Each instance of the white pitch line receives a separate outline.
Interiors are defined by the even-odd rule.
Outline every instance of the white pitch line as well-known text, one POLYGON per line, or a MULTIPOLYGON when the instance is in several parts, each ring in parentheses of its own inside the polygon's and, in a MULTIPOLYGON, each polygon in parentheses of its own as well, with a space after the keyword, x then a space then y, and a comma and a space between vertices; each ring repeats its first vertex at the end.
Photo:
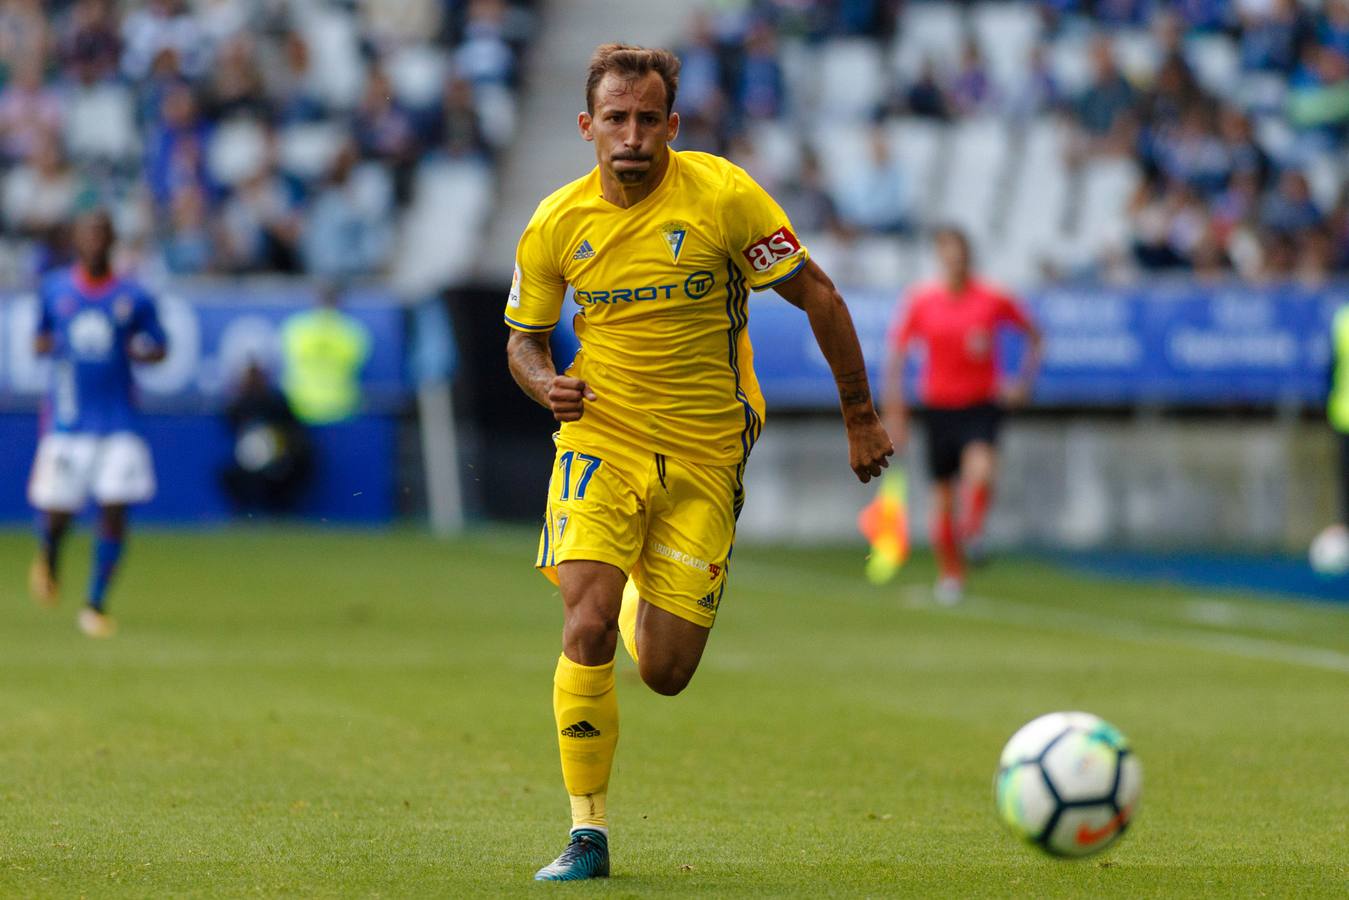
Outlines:
MULTIPOLYGON (((1001 624, 1025 625, 1069 631, 1142 643, 1167 642, 1205 651, 1349 674, 1349 654, 1334 650, 1228 633, 1218 633, 1110 617, 1074 610, 1040 607, 1019 601, 969 595, 962 603, 953 607, 909 605, 935 614, 946 614, 1001 624)), ((757 586, 768 580, 787 592, 802 593, 811 586, 836 589, 845 597, 864 583, 860 574, 856 579, 794 567, 768 566, 740 561, 735 574, 745 576, 745 568, 754 571, 749 576, 757 586)), ((919 588, 910 594, 929 594, 925 589, 919 588)))

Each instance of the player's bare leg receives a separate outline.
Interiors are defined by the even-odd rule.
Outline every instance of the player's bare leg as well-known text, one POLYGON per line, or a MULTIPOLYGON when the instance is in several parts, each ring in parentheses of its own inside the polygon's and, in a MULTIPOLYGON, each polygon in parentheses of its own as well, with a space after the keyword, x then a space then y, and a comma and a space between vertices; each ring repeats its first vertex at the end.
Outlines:
POLYGON ((996 450, 988 442, 978 441, 965 446, 961 456, 960 479, 961 508, 959 533, 967 558, 974 563, 982 562, 985 556, 983 541, 986 516, 992 500, 996 473, 996 450))
POLYGON ((553 702, 564 781, 571 801, 572 828, 568 845, 555 861, 536 872, 535 880, 578 880, 609 875, 607 811, 607 789, 618 736, 618 709, 614 681, 614 657, 618 636, 618 617, 627 573, 607 563, 578 560, 559 563, 558 576, 564 603, 563 649, 554 676, 553 702))
POLYGON ((952 479, 935 482, 933 492, 932 532, 933 546, 937 557, 939 576, 935 592, 936 600, 943 605, 953 605, 962 599, 964 579, 964 560, 955 520, 956 512, 956 482, 952 479))
POLYGON ((104 611, 106 594, 121 558, 127 527, 127 513, 125 505, 100 506, 98 528, 95 545, 93 569, 90 582, 87 606, 81 610, 78 620, 79 627, 86 635, 96 638, 108 638, 116 633, 116 622, 104 611))
POLYGON ((41 544, 39 552, 31 564, 29 574, 29 589, 33 600, 40 605, 48 608, 55 607, 59 601, 59 590, 58 569, 60 548, 69 527, 72 516, 69 512, 51 511, 42 514, 40 533, 41 544))
POLYGON ((639 672, 644 682, 655 692, 667 696, 677 695, 688 685, 697 669, 710 634, 709 628, 690 622, 642 600, 637 607, 637 622, 636 642, 640 655, 638 661, 639 672))

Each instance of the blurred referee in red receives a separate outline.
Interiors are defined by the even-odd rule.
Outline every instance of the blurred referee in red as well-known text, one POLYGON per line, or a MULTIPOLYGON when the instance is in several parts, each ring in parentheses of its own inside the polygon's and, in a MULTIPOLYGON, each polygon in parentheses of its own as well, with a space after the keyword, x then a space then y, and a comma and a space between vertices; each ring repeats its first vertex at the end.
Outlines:
POLYGON ((980 549, 985 517, 991 501, 996 469, 996 442, 1004 408, 1022 405, 1029 399, 1041 356, 1041 333, 1014 299, 973 275, 970 242, 962 231, 949 227, 938 230, 934 237, 941 273, 938 280, 916 286, 901 307, 888 337, 889 350, 884 397, 885 426, 899 452, 907 444, 909 413, 903 382, 907 355, 915 342, 925 345, 925 361, 918 393, 927 427, 927 461, 934 484, 932 538, 940 573, 935 595, 942 604, 955 604, 963 596, 966 549, 976 554, 980 549), (1006 325, 1026 333, 1029 342, 1018 375, 1008 383, 1001 382, 997 346, 998 329, 1006 325))

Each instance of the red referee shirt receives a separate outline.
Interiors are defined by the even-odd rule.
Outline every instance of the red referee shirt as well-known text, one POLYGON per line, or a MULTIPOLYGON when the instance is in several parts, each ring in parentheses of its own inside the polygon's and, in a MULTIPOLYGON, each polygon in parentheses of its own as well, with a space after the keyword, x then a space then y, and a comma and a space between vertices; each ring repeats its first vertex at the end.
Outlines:
POLYGON ((1028 316, 1012 298, 983 282, 971 279, 962 292, 954 293, 941 281, 914 287, 890 331, 888 340, 892 349, 900 350, 916 339, 926 345, 927 360, 920 386, 920 397, 925 405, 936 408, 960 408, 998 401, 998 370, 996 331, 1001 324, 1029 330, 1028 316))

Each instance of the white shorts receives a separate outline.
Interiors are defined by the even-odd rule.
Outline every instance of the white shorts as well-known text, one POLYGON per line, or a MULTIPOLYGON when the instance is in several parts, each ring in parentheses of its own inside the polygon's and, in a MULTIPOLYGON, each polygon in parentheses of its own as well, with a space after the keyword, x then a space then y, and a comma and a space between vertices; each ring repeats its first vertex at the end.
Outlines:
POLYGON ((90 497, 100 506, 132 505, 146 502, 153 498, 157 487, 149 448, 141 437, 131 432, 118 432, 106 436, 72 433, 51 433, 42 437, 38 447, 28 487, 29 503, 39 510, 57 512, 80 512, 90 497))

